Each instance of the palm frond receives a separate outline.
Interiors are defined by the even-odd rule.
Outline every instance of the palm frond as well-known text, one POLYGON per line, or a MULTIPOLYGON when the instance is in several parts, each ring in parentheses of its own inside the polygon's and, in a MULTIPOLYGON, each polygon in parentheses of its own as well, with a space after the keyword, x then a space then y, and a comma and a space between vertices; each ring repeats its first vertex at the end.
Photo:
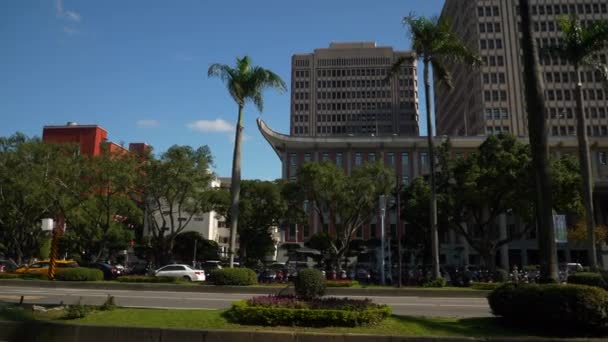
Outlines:
POLYGON ((605 90, 608 92, 608 64, 601 61, 599 57, 595 56, 591 56, 584 59, 581 64, 585 66, 589 67, 595 71, 600 74, 602 84, 603 84, 605 90))
POLYGON ((466 46, 460 39, 450 32, 450 33, 447 37, 445 42, 434 51, 434 56, 440 56, 447 61, 461 63, 463 63, 469 66, 476 67, 480 66, 482 63, 481 57, 471 49, 466 46))
POLYGON ((269 88, 273 88, 277 90, 281 93, 287 91, 287 86, 285 82, 278 75, 273 72, 269 70, 265 70, 267 75, 266 79, 265 86, 269 88))
POLYGON ((252 101, 259 111, 259 112, 263 112, 264 103, 263 102, 263 97, 261 92, 257 92, 259 93, 254 94, 251 98, 252 101))
POLYGON ((438 84, 443 84, 450 89, 454 88, 453 87, 451 76, 449 72, 448 72, 444 63, 441 59, 433 58, 431 61, 431 65, 433 70, 433 74, 438 84))
POLYGON ((226 82, 233 78, 235 74, 235 70, 230 67, 230 66, 223 64, 216 63, 211 65, 208 69, 208 77, 219 77, 222 81, 226 82))
POLYGON ((400 70, 404 63, 409 61, 411 59, 410 58, 402 56, 401 56, 393 64, 389 70, 386 77, 385 76, 385 81, 387 81, 391 79, 394 75, 398 74, 400 70))

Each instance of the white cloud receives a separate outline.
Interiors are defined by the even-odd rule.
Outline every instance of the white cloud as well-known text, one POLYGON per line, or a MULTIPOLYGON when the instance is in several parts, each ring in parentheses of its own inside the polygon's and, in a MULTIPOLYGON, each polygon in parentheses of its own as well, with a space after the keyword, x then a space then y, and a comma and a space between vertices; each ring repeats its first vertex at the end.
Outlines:
POLYGON ((82 18, 80 14, 74 11, 65 10, 63 6, 63 0, 56 0, 55 4, 57 17, 66 19, 72 21, 76 22, 80 22, 82 18))
POLYGON ((137 126, 143 128, 149 128, 158 127, 159 125, 159 121, 154 119, 144 119, 136 121, 137 126))
POLYGON ((194 122, 187 124, 187 127, 192 130, 202 132, 229 132, 234 131, 235 128, 234 125, 222 119, 218 119, 212 120, 198 120, 194 122))

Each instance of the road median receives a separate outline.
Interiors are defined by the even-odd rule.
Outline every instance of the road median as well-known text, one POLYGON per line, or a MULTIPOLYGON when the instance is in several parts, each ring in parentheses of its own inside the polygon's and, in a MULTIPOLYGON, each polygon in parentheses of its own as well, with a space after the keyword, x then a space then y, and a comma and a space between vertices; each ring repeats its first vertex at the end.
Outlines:
MULTIPOLYGON (((1 279, 0 286, 55 288, 67 288, 101 290, 129 290, 152 291, 188 292, 209 293, 230 293, 265 294, 293 294, 293 287, 283 286, 221 286, 197 284, 171 284, 95 282, 51 281, 11 279, 1 279)), ((326 294, 334 296, 389 296, 442 297, 475 298, 486 298, 490 291, 452 288, 435 289, 406 287, 402 288, 383 288, 372 287, 368 288, 327 288, 326 294)))

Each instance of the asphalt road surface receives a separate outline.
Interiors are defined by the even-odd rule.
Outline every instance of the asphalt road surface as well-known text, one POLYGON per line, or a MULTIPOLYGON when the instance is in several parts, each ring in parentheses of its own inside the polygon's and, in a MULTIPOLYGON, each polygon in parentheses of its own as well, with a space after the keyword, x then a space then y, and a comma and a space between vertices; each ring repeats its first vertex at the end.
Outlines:
MULTIPOLYGON (((117 305, 125 307, 150 308, 185 309, 224 309, 229 307, 232 302, 254 296, 254 294, 248 294, 244 288, 243 293, 210 293, 128 290, 100 290, 88 289, 54 288, 22 287, 4 286, 0 288, 0 302, 18 302, 23 295, 25 304, 73 304, 81 300, 81 304, 101 305, 109 295, 113 296, 117 305)), ((374 302, 390 305, 395 314, 404 315, 438 317, 457 317, 461 318, 480 317, 490 317, 491 313, 486 298, 453 298, 431 297, 397 296, 393 297, 383 296, 350 296, 350 298, 371 298, 374 302)))

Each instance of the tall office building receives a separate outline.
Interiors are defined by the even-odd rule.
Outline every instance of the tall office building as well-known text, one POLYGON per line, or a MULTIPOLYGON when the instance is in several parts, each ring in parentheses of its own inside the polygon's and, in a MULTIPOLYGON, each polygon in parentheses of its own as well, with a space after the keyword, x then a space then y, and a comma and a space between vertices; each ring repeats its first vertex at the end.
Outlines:
POLYGON ((378 47, 374 42, 358 42, 354 43, 331 43, 329 48, 315 49, 314 53, 306 54, 296 54, 292 58, 290 134, 296 136, 375 135, 418 135, 418 101, 416 63, 414 56, 411 52, 395 51, 390 47, 378 47), (387 73, 392 64, 402 57, 407 59, 397 76, 387 81, 387 73))
MULTIPOLYGON (((525 110, 523 70, 520 43, 521 33, 518 0, 446 0, 441 16, 451 19, 453 31, 470 47, 478 51, 485 63, 481 68, 473 69, 459 65, 449 65, 455 87, 451 92, 444 86, 435 86, 437 135, 478 135, 493 134, 505 131, 518 136, 528 135, 525 110)), ((549 134, 553 136, 576 135, 574 79, 574 69, 563 60, 558 58, 542 58, 541 69, 544 79, 549 134)), ((561 34, 556 20, 563 15, 577 15, 585 26, 599 19, 608 19, 608 3, 604 0, 530 0, 533 25, 533 35, 540 47, 558 44, 561 34)), ((597 74, 590 70, 583 70, 581 75, 584 88, 588 136, 608 136, 608 95, 604 90, 597 74)), ((605 63, 608 52, 599 56, 605 63)))

